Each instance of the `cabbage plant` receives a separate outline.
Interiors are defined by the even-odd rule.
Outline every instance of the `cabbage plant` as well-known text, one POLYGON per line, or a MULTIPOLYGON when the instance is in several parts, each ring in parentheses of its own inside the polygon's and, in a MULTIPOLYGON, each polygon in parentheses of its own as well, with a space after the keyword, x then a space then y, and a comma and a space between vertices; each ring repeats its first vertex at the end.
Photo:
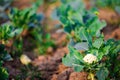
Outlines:
MULTIPOLYGON (((117 41, 113 39, 104 40, 104 36, 101 32, 101 28, 102 30, 106 25, 105 21, 99 19, 96 13, 98 13, 97 11, 93 9, 87 10, 85 9, 84 5, 81 0, 74 0, 76 1, 69 0, 69 1, 65 3, 65 2, 61 4, 61 6, 56 10, 58 17, 62 24, 65 32, 67 33, 70 38, 70 41, 68 45, 69 51, 69 53, 63 57, 62 61, 66 66, 73 67, 75 71, 79 72, 84 71, 88 73, 88 80, 97 80, 95 79, 102 80, 107 80, 112 79, 116 80, 120 78, 120 75, 116 75, 120 73, 119 70, 120 62, 118 59, 119 54, 120 50, 120 41, 117 41), (81 4, 83 5, 80 5, 81 4)), ((65 0, 61 0, 63 1, 65 0)))

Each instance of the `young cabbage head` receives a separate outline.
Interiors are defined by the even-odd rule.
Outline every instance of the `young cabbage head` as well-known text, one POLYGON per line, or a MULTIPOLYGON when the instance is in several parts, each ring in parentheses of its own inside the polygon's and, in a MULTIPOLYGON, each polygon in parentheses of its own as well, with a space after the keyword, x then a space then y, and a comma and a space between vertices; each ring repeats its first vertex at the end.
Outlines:
POLYGON ((86 62, 90 64, 96 61, 97 61, 97 57, 95 55, 91 54, 87 54, 83 59, 85 63, 86 62))
POLYGON ((21 55, 20 60, 22 64, 27 65, 30 63, 31 63, 31 59, 26 55, 22 54, 24 55, 21 55))

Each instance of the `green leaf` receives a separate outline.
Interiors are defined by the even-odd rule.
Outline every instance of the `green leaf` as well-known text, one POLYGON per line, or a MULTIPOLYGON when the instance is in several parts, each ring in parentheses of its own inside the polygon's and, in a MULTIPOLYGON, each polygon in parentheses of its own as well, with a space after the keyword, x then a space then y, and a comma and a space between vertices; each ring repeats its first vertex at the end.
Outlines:
POLYGON ((93 44, 94 47, 99 49, 102 45, 104 41, 102 40, 104 39, 100 38, 98 40, 97 38, 93 44))
POLYGON ((13 30, 11 26, 6 24, 5 24, 1 26, 0 27, 0 39, 5 40, 9 40, 7 39, 11 38, 9 35, 13 30))
POLYGON ((79 63, 83 62, 83 57, 78 51, 73 48, 74 47, 69 46, 69 48, 70 52, 62 58, 63 65, 64 63, 67 67, 68 66, 72 67, 74 63, 75 64, 81 64, 79 63))
POLYGON ((44 1, 42 0, 36 0, 36 2, 33 2, 32 7, 33 9, 37 9, 40 5, 42 5, 44 1))
POLYGON ((103 48, 102 52, 106 55, 109 53, 111 46, 110 45, 103 47, 103 48))
POLYGON ((23 29, 24 28, 19 28, 17 29, 16 29, 12 32, 8 35, 12 37, 13 37, 22 33, 23 29))
POLYGON ((0 52, 4 51, 5 47, 3 44, 0 44, 0 52))
POLYGON ((50 34, 46 34, 45 37, 46 39, 50 39, 51 37, 51 35, 50 34))
POLYGON ((105 21, 101 21, 97 18, 99 17, 94 16, 93 19, 92 18, 88 25, 89 26, 88 30, 89 28, 91 35, 95 36, 99 36, 100 34, 100 30, 104 28, 106 26, 106 22, 105 21), (91 23, 91 21, 92 21, 92 22, 91 23))
POLYGON ((97 71, 96 75, 98 79, 99 80, 105 80, 108 76, 109 72, 107 68, 102 68, 98 71, 97 71))
POLYGON ((75 44, 74 48, 76 48, 78 50, 88 50, 88 46, 89 47, 87 43, 88 42, 83 42, 75 44))
POLYGON ((81 40, 85 40, 88 41, 88 37, 87 37, 85 28, 84 27, 80 27, 82 28, 76 29, 75 33, 77 34, 74 34, 79 36, 81 40))
POLYGON ((82 54, 72 47, 70 45, 69 48, 71 56, 72 56, 76 57, 74 58, 77 59, 82 62, 83 57, 82 54))
POLYGON ((89 53, 94 55, 97 56, 100 54, 98 49, 93 49, 95 48, 91 49, 92 50, 88 51, 89 53))
POLYGON ((79 27, 81 28, 76 28, 75 31, 75 35, 78 40, 82 41, 86 41, 87 42, 89 47, 91 47, 92 43, 92 39, 90 34, 89 36, 89 34, 85 27, 79 27))
POLYGON ((64 65, 72 67, 74 65, 72 65, 74 62, 74 58, 71 58, 73 57, 69 54, 67 55, 66 55, 62 58, 62 62, 64 65))
POLYGON ((7 80, 9 75, 8 74, 7 70, 5 68, 1 67, 0 68, 0 79, 3 80, 7 80))
POLYGON ((9 61, 13 60, 13 59, 10 54, 6 54, 4 58, 5 61, 9 61))
POLYGON ((73 64, 74 68, 75 71, 78 72, 82 71, 84 67, 84 66, 76 64, 73 64))
POLYGON ((116 12, 118 12, 120 15, 120 6, 116 6, 115 8, 116 12))

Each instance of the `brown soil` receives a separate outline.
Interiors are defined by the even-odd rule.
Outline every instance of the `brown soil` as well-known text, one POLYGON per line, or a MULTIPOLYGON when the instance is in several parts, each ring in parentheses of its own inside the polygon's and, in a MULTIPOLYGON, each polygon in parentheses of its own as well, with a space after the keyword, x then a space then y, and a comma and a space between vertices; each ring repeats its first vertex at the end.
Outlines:
POLYGON ((4 66, 8 69, 9 76, 9 80, 11 80, 15 78, 20 72, 20 68, 24 66, 22 65, 21 64, 21 63, 19 59, 14 59, 13 61, 5 62, 4 66))
POLYGON ((71 72, 70 79, 68 80, 87 80, 87 75, 88 77, 87 73, 83 72, 73 72, 72 74, 71 72))
MULTIPOLYGON (((33 61, 33 64, 37 66, 39 66, 40 72, 41 70, 42 77, 43 79, 48 80, 55 80, 55 74, 57 77, 58 78, 60 78, 57 76, 63 75, 59 73, 63 73, 61 72, 65 70, 68 68, 63 65, 61 60, 62 58, 65 54, 66 53, 68 53, 68 51, 67 47, 62 46, 62 42, 66 40, 64 40, 65 38, 65 34, 61 33, 62 34, 53 35, 54 39, 58 39, 56 40, 55 40, 57 45, 60 45, 58 46, 59 48, 55 51, 54 52, 52 55, 42 56, 40 56, 36 59, 33 61)), ((56 80, 60 80, 60 79, 56 79, 56 80)), ((67 77, 66 75, 65 77, 67 77)))
POLYGON ((106 21, 108 22, 106 23, 115 24, 119 24, 120 22, 120 15, 118 14, 114 11, 110 9, 106 8, 102 9, 99 9, 99 15, 100 19, 102 19, 106 21))
POLYGON ((13 4, 11 5, 16 7, 18 7, 16 8, 22 9, 30 6, 31 4, 31 0, 14 0, 13 4))
MULTIPOLYGON (((114 38, 118 40, 120 40, 120 28, 115 28, 117 29, 114 29, 109 32, 109 30, 104 30, 105 38, 105 39, 114 38)), ((109 26, 109 28, 110 28, 110 27, 109 26)))

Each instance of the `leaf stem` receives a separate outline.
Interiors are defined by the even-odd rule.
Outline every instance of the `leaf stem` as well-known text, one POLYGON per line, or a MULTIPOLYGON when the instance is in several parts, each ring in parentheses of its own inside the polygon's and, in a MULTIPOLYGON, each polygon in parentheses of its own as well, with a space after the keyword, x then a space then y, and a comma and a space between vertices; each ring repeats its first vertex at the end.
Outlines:
POLYGON ((90 80, 95 80, 94 75, 94 74, 90 72, 89 74, 90 78, 90 80))

